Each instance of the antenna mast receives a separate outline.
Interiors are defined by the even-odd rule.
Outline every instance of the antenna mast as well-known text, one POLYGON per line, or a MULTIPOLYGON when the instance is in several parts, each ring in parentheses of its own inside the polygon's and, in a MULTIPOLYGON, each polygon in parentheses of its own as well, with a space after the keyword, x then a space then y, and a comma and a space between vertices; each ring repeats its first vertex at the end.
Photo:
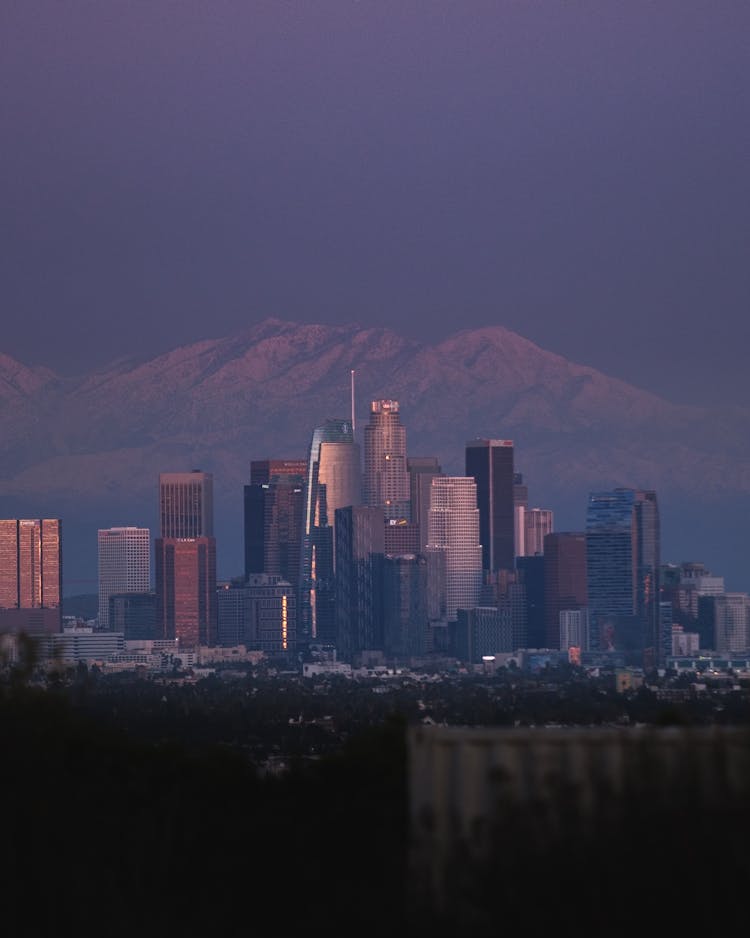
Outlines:
POLYGON ((353 437, 355 436, 356 430, 355 401, 355 370, 351 369, 350 373, 351 387, 351 420, 353 437))

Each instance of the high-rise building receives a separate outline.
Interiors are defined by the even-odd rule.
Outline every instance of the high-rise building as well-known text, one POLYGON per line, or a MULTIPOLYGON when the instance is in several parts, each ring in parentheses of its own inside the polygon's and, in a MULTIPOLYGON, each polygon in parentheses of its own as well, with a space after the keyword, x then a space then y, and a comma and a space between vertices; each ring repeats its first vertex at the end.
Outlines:
POLYGON ((513 651, 518 647, 514 642, 511 612, 507 605, 499 607, 495 606, 480 606, 469 610, 459 609, 456 630, 456 655, 462 660, 473 663, 480 663, 483 657, 513 651))
POLYGON ((514 533, 515 520, 514 507, 514 497, 513 442, 509 440, 477 439, 466 443, 466 475, 475 479, 480 523, 480 542, 482 546, 482 564, 484 570, 513 569, 515 560, 514 533))
POLYGON ((213 537, 213 476, 209 473, 196 470, 191 472, 161 473, 159 479, 160 538, 184 538, 213 537))
POLYGON ((308 462, 305 492, 298 616, 298 642, 304 645, 312 641, 331 641, 335 633, 333 610, 335 588, 334 581, 334 542, 332 522, 336 508, 360 505, 362 499, 361 472, 359 447, 354 441, 352 424, 347 420, 329 419, 313 431, 308 462))
POLYGON ((61 632, 62 580, 62 535, 60 519, 0 519, 0 631, 61 632))
POLYGON ((302 459, 279 460, 268 459, 251 461, 251 467, 250 484, 270 484, 279 482, 289 477, 296 482, 301 478, 304 482, 307 472, 307 461, 302 459))
POLYGON ((305 535, 309 535, 315 526, 323 526, 333 520, 336 508, 362 504, 361 465, 359 447, 354 441, 352 425, 348 420, 328 419, 313 431, 307 468, 305 502, 305 535))
POLYGON ((419 552, 426 546, 428 538, 428 526, 431 486, 432 478, 442 473, 437 457, 407 457, 407 469, 409 476, 411 521, 419 527, 419 552))
POLYGON ((157 610, 160 637, 168 639, 178 639, 182 647, 196 647, 216 644, 217 631, 216 578, 216 543, 214 537, 194 537, 190 538, 156 538, 155 551, 157 610))
POLYGON ((400 420, 399 402, 395 400, 377 400, 371 402, 370 419, 364 431, 364 490, 365 502, 368 506, 383 509, 386 519, 405 518, 410 521, 410 486, 406 453, 406 431, 400 420))
POLYGON ((270 655, 282 655, 296 651, 296 588, 281 577, 264 574, 251 574, 244 585, 226 584, 217 590, 218 610, 218 640, 220 645, 227 646, 245 645, 249 649, 262 651, 270 655))
POLYGON ((715 650, 721 654, 730 654, 750 651, 750 597, 747 593, 729 592, 713 596, 715 640, 715 650))
POLYGON ((129 526, 98 530, 98 589, 99 595, 98 622, 99 628, 107 631, 110 627, 109 615, 110 609, 110 597, 115 594, 150 592, 151 586, 150 553, 150 532, 148 528, 129 526))
POLYGON ((336 585, 336 646, 342 660, 351 661, 363 652, 383 649, 382 595, 383 591, 382 579, 385 529, 382 509, 364 506, 352 506, 337 509, 335 513, 336 585))
POLYGON ((612 491, 593 493, 589 496, 586 533, 588 597, 591 625, 591 642, 594 650, 616 649, 660 658, 663 654, 659 616, 660 531, 657 501, 653 491, 620 488, 612 491))
POLYGON ((520 473, 514 473, 513 489, 514 509, 514 545, 516 557, 526 556, 525 545, 525 513, 528 508, 528 487, 523 481, 523 475, 520 473))
POLYGON ((533 508, 524 511, 524 541, 523 554, 516 550, 517 556, 531 556, 544 555, 544 539, 553 529, 553 512, 547 509, 533 508))
POLYGON ((418 554, 421 550, 419 525, 414 522, 410 522, 403 518, 390 519, 385 522, 385 554, 396 556, 407 554, 418 554))
POLYGON ((576 609, 564 609, 560 611, 558 630, 559 635, 557 643, 552 647, 558 647, 563 650, 577 648, 583 651, 588 651, 590 643, 589 636, 589 622, 588 609, 584 607, 576 609))
POLYGON ((574 610, 586 607, 588 602, 586 534, 580 532, 556 532, 545 535, 543 557, 544 571, 545 647, 560 649, 560 613, 565 610, 574 610))
POLYGON ((545 569, 543 556, 519 556, 516 560, 516 569, 521 582, 525 588, 526 612, 526 622, 525 647, 534 648, 541 648, 558 647, 548 645, 545 624, 545 569))
POLYGON ((443 553, 444 557, 445 595, 446 615, 448 620, 456 621, 458 608, 470 609, 478 605, 482 586, 482 547, 479 540, 480 518, 477 506, 477 485, 473 477, 435 476, 432 481, 427 551, 443 553))
POLYGON ((244 537, 246 578, 255 573, 265 573, 280 577, 294 584, 299 583, 304 511, 306 463, 300 460, 265 460, 251 463, 251 484, 244 487, 244 537))
POLYGON ((183 646, 214 645, 217 638, 216 572, 216 544, 213 534, 213 476, 195 469, 188 473, 161 473, 159 477, 160 536, 155 543, 155 556, 158 630, 163 638, 177 638, 183 646))
POLYGON ((133 592, 133 593, 110 594, 108 613, 109 631, 122 633, 125 640, 152 640, 158 638, 157 621, 157 598, 155 592, 133 592))
POLYGON ((398 661, 407 661, 425 656, 429 649, 429 592, 430 588, 428 562, 424 555, 410 553, 396 556, 386 556, 383 569, 383 602, 384 646, 386 655, 398 661))

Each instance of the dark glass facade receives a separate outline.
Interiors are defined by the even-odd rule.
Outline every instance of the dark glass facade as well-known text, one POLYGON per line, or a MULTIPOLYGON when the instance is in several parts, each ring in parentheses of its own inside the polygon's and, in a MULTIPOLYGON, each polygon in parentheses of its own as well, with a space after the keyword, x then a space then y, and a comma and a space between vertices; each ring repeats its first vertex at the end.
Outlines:
POLYGON ((110 631, 123 633, 125 640, 146 640, 158 638, 157 623, 157 595, 153 592, 111 594, 108 599, 109 613, 108 621, 110 631))
POLYGON ((399 556, 386 556, 383 567, 383 603, 384 647, 386 655, 400 662, 407 662, 411 659, 423 657, 429 649, 429 602, 428 561, 424 555, 406 554, 399 556))
POLYGON ((281 577, 294 584, 299 582, 303 527, 304 501, 304 476, 289 474, 269 482, 253 483, 244 487, 244 524, 245 574, 246 578, 255 573, 264 573, 281 577))
POLYGON ((545 558, 541 556, 518 557, 516 561, 520 582, 524 585, 526 594, 526 646, 532 648, 559 647, 548 643, 545 625, 545 558))
POLYGON ((384 553, 384 514, 380 508, 360 507, 338 508, 335 513, 336 575, 336 645, 342 660, 353 661, 362 651, 383 650, 382 596, 383 592, 382 576, 384 553))
POLYGON ((294 653, 296 649, 296 589, 281 577, 264 574, 252 574, 245 585, 228 585, 217 590, 218 610, 218 634, 219 644, 230 647, 240 645, 252 650, 259 650, 271 655, 282 655, 294 653))
POLYGON ((479 509, 483 570, 490 571, 514 568, 515 558, 514 529, 514 450, 512 441, 501 440, 477 439, 466 444, 466 475, 475 478, 477 487, 477 505, 479 509))
POLYGON ((544 539, 544 553, 543 562, 544 568, 545 648, 560 648, 560 611, 574 610, 586 607, 588 602, 587 571, 587 548, 586 535, 582 532, 555 532, 547 535, 544 539))
POLYGON ((419 546, 417 550, 421 551, 428 543, 429 516, 432 478, 442 473, 437 457, 407 457, 407 469, 409 476, 411 516, 411 521, 419 526, 419 546))
POLYGON ((592 493, 589 497, 586 534, 588 604, 590 612, 592 650, 621 650, 658 660, 661 650, 659 614, 660 528, 657 502, 655 492, 623 488, 607 492, 592 493))

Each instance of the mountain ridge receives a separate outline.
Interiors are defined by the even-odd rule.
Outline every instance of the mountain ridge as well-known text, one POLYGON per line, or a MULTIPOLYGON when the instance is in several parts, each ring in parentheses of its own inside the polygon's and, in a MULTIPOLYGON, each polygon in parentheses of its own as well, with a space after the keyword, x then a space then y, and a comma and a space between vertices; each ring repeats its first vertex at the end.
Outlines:
POLYGON ((384 397, 399 399, 410 453, 437 455, 447 472, 462 474, 464 442, 476 436, 513 438, 517 465, 530 482, 532 503, 553 507, 577 504, 581 528, 587 491, 621 485, 654 488, 668 500, 697 503, 750 496, 750 414, 741 407, 720 411, 675 403, 546 350, 502 326, 466 329, 434 342, 413 339, 379 326, 306 324, 271 318, 228 336, 188 343, 151 358, 129 362, 123 358, 71 381, 0 355, 0 486, 0 507, 11 518, 24 505, 60 513, 61 508, 105 526, 116 502, 119 522, 151 514, 159 471, 178 471, 198 467, 214 472, 218 507, 235 527, 251 459, 305 456, 313 427, 328 416, 349 416, 351 368, 356 371, 359 428, 366 422, 367 401, 384 397))

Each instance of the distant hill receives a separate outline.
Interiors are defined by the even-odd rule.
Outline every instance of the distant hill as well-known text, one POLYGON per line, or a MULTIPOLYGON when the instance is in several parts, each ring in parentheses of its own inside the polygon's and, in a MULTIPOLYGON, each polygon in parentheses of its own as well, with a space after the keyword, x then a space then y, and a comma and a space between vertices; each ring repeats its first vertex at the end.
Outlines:
POLYGON ((399 398, 411 454, 439 456, 446 471, 461 474, 465 440, 479 435, 515 439, 517 466, 527 477, 532 504, 555 509, 564 528, 583 526, 587 491, 618 485, 654 487, 662 500, 666 539, 668 520, 681 548, 711 562, 711 551, 726 567, 738 529, 729 530, 750 503, 750 411, 739 408, 725 412, 676 404, 547 351, 501 326, 462 331, 438 343, 419 342, 387 329, 303 324, 270 319, 235 335, 183 346, 148 361, 120 360, 80 378, 66 379, 0 355, 0 511, 62 515, 65 522, 67 552, 75 550, 75 576, 90 576, 95 559, 95 528, 119 522, 154 523, 158 471, 198 468, 214 472, 217 491, 217 526, 227 574, 239 570, 242 491, 252 458, 305 456, 312 427, 326 417, 349 415, 349 369, 356 369, 359 427, 366 421, 367 401, 381 397, 399 398))

